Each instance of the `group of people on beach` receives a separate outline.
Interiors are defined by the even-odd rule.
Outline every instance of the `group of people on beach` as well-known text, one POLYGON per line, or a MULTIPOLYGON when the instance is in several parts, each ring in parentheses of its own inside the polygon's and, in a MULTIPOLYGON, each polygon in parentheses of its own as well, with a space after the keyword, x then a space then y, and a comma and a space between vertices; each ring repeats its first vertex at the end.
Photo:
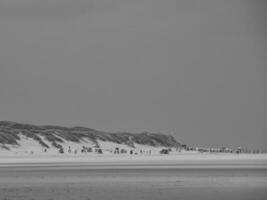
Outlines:
MULTIPOLYGON (((82 146, 82 148, 80 149, 75 148, 71 148, 71 146, 69 146, 67 150, 67 153, 71 153, 75 154, 82 153, 82 154, 91 153, 104 154, 102 153, 106 152, 114 154, 121 154, 138 155, 150 155, 152 154, 152 150, 147 150, 139 149, 141 150, 133 149, 127 149, 116 147, 114 149, 110 148, 111 149, 105 149, 98 147, 92 147, 82 146)), ((64 154, 65 152, 66 151, 62 148, 60 148, 59 151, 59 153, 64 154)), ((46 152, 47 150, 45 149, 44 151, 46 152)))

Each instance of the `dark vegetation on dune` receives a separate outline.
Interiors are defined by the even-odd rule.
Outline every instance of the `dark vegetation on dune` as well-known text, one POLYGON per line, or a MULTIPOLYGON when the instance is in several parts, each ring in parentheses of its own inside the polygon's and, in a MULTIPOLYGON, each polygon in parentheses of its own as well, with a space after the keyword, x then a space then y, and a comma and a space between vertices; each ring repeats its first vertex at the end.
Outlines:
POLYGON ((63 146, 59 145, 65 140, 79 143, 86 138, 94 142, 97 147, 98 145, 97 140, 113 142, 119 144, 125 144, 134 147, 134 143, 153 146, 176 147, 180 146, 180 143, 177 142, 173 136, 156 133, 142 132, 144 133, 130 133, 126 132, 114 133, 103 132, 88 128, 84 127, 70 127, 72 128, 57 126, 39 126, 27 124, 24 124, 6 121, 0 121, 0 144, 2 144, 3 148, 8 148, 4 145, 8 144, 13 145, 19 145, 19 141, 20 139, 19 134, 23 135, 29 138, 31 138, 39 142, 44 148, 49 148, 47 141, 55 147, 59 149, 63 146), (47 139, 44 142, 42 138, 47 139))

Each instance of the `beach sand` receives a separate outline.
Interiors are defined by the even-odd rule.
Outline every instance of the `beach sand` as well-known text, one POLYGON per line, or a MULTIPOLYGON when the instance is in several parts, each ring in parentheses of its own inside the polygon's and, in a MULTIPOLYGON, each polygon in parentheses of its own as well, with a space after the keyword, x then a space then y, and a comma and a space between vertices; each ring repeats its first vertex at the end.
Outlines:
POLYGON ((99 200, 134 200, 138 199, 157 200, 168 200, 181 199, 185 200, 194 199, 204 200, 215 199, 254 199, 266 199, 267 195, 267 160, 265 154, 252 155, 210 154, 182 154, 175 155, 139 156, 118 156, 112 155, 80 156, 76 157, 70 156, 38 157, 0 157, 0 200, 7 200, 99 200))

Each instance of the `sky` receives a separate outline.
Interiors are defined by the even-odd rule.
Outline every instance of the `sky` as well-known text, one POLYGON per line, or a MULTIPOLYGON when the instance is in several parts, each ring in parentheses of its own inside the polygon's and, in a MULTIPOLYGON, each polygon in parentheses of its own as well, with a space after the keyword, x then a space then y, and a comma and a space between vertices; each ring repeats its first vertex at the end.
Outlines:
POLYGON ((103 0, 0 0, 0 120, 4 120, 43 125, 84 126, 104 131, 115 132, 119 131, 140 132, 147 131, 173 134, 180 142, 194 146, 225 146, 267 149, 266 108, 266 90, 267 86, 266 69, 266 42, 267 36, 265 19, 266 1, 260 0, 103 0))

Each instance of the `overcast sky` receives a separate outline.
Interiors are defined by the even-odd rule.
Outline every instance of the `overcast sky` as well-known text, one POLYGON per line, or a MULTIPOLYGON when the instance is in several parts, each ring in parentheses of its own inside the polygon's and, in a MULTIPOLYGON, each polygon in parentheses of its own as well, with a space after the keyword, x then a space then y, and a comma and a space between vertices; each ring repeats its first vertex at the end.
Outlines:
POLYGON ((83 126, 106 131, 131 131, 135 132, 148 131, 169 133, 174 132, 178 140, 189 145, 206 146, 246 146, 250 148, 266 148, 267 136, 265 111, 266 107, 266 39, 265 4, 263 0, 101 0, 0 0, 0 120, 8 120, 26 123, 40 124, 51 124, 69 126, 83 126))

